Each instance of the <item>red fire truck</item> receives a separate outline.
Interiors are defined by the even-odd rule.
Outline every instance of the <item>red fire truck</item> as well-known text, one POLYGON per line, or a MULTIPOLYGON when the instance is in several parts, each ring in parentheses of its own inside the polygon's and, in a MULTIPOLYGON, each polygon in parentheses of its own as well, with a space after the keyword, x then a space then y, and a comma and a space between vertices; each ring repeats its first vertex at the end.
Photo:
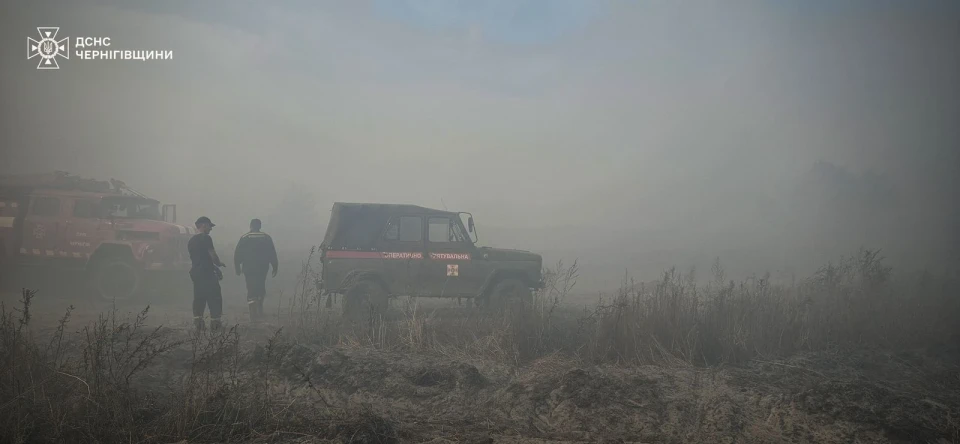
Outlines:
POLYGON ((192 227, 176 224, 176 206, 144 196, 117 180, 102 181, 82 178, 59 171, 51 174, 0 176, 0 269, 3 274, 14 273, 22 267, 36 266, 83 271, 90 289, 98 297, 109 300, 122 300, 137 296, 155 281, 177 282, 188 273, 190 264, 186 243, 195 231, 192 227))

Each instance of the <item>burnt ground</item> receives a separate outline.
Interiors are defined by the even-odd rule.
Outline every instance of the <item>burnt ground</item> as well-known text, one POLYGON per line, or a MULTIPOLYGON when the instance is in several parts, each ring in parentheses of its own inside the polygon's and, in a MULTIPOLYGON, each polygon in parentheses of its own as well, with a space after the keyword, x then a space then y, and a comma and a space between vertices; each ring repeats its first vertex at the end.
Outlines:
POLYGON ((398 430, 411 440, 522 442, 529 440, 589 442, 612 439, 634 442, 949 442, 957 437, 943 436, 948 418, 960 411, 955 395, 958 388, 957 370, 925 362, 923 372, 915 364, 924 357, 873 354, 804 356, 781 362, 758 362, 742 367, 703 370, 685 367, 584 365, 562 356, 550 356, 518 368, 433 354, 414 354, 363 349, 298 346, 290 351, 288 366, 304 370, 283 372, 285 383, 297 387, 306 379, 348 402, 371 406, 373 413, 396 422, 398 430))
MULTIPOLYGON (((277 330, 280 317, 268 324, 249 325, 242 314, 242 296, 228 296, 228 322, 240 324, 235 332, 246 354, 233 361, 230 373, 262 380, 268 389, 241 402, 273 405, 276 411, 299 409, 309 423, 311 412, 316 412, 311 428, 289 433, 278 431, 245 440, 252 442, 614 442, 819 443, 960 443, 960 365, 956 348, 893 353, 862 349, 798 355, 788 359, 756 359, 744 365, 701 368, 670 362, 659 365, 589 364, 569 355, 552 354, 524 363, 488 359, 461 349, 398 350, 344 336, 323 345, 303 337, 286 339, 267 356, 265 348, 277 330)), ((137 390, 161 396, 182 385, 186 374, 198 363, 196 349, 186 343, 160 356, 137 378, 137 390)), ((77 306, 70 318, 74 328, 96 319, 105 306, 101 304, 38 297, 34 308, 35 324, 48 331, 70 302, 77 306)), ((151 308, 151 324, 162 324, 169 337, 187 339, 191 334, 186 306, 165 301, 151 308)), ((132 305, 117 307, 122 313, 139 311, 132 305)), ((456 303, 448 303, 445 310, 456 314, 456 303)), ((17 296, 8 294, 3 299, 8 306, 17 296)), ((270 312, 284 311, 282 300, 270 312)))

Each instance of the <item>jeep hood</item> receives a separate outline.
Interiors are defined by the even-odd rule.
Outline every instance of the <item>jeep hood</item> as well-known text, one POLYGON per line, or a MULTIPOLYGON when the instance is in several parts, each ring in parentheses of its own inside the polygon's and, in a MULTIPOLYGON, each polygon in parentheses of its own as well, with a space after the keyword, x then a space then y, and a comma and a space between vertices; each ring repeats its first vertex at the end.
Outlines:
POLYGON ((542 261, 541 255, 526 250, 506 249, 487 247, 480 247, 479 251, 483 254, 487 255, 487 259, 491 260, 508 261, 542 261))

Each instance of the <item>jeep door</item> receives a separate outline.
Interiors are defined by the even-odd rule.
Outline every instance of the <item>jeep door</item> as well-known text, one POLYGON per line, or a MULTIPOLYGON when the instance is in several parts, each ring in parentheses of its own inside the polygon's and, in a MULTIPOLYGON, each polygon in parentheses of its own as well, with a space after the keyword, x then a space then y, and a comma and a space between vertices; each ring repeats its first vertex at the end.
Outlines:
POLYGON ((33 195, 30 201, 28 212, 23 224, 23 241, 21 245, 21 252, 28 256, 41 257, 54 257, 58 255, 58 232, 61 228, 61 201, 58 197, 33 195))
POLYGON ((425 258, 422 278, 429 294, 436 296, 472 296, 477 294, 486 276, 484 262, 474 257, 476 250, 463 228, 459 218, 445 215, 432 215, 427 218, 427 254, 425 258))
POLYGON ((388 220, 381 237, 380 246, 383 268, 383 274, 388 283, 391 294, 414 295, 421 294, 418 281, 424 257, 423 215, 394 215, 388 220))

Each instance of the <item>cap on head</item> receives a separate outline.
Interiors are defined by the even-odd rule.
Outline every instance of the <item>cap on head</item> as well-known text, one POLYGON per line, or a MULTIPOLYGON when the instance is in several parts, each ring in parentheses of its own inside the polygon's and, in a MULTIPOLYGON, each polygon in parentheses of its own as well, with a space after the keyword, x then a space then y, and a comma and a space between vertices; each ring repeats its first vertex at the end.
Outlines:
POLYGON ((204 223, 208 224, 212 227, 216 225, 206 216, 201 216, 196 220, 195 225, 200 225, 198 224, 204 223))
POLYGON ((255 218, 251 220, 250 224, 250 228, 255 230, 259 230, 261 228, 262 224, 261 220, 257 218, 255 218))

